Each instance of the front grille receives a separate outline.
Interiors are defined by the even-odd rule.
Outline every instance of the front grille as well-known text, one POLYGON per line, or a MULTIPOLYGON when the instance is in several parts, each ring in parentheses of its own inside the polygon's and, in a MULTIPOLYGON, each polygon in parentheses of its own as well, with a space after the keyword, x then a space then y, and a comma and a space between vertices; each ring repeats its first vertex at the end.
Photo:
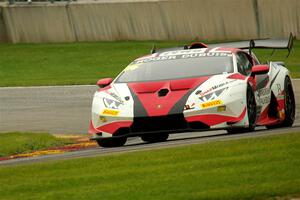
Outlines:
POLYGON ((140 117, 134 118, 134 121, 131 127, 131 132, 142 132, 161 131, 169 131, 181 129, 187 129, 188 125, 183 115, 184 114, 178 114, 174 115, 163 116, 153 117, 140 117))

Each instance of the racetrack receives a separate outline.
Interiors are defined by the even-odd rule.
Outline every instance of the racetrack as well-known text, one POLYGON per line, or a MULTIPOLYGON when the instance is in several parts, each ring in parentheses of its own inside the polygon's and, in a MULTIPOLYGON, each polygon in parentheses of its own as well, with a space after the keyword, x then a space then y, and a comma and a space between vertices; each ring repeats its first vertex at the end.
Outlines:
MULTIPOLYGON (((0 132, 21 131, 58 133, 59 134, 87 134, 90 117, 92 98, 94 93, 98 87, 89 85, 83 86, 53 86, 31 87, 14 87, 0 88, 0 132)), ((300 79, 295 79, 293 82, 294 89, 296 96, 297 107, 299 107, 300 99, 300 79)), ((300 109, 297 109, 296 117, 299 121, 300 109)))
MULTIPOLYGON (((0 88, 0 114, 1 112, 0 132, 9 131, 42 131, 54 133, 86 133, 90 114, 90 108, 93 92, 98 88, 95 86, 62 86, 58 87, 42 87, 16 88, 0 88)), ((257 137, 276 134, 283 134, 287 132, 300 132, 299 108, 300 90, 300 80, 293 80, 293 84, 296 97, 296 105, 297 109, 296 116, 296 120, 293 128, 284 128, 271 130, 267 130, 262 127, 257 128, 257 131, 251 133, 230 135, 223 131, 196 132, 171 135, 167 142, 151 144, 146 144, 138 138, 130 138, 124 147, 116 148, 106 148, 108 149, 98 148, 67 153, 56 155, 51 155, 29 158, 24 158, 13 160, 1 161, 0 165, 9 165, 61 159, 66 159, 84 157, 89 157, 99 155, 137 151, 141 150, 162 148, 208 142, 220 140, 228 140, 249 137, 257 137)))
POLYGON ((86 85, 88 86, 81 85, 83 86, 53 86, 31 87, 8 87, 0 88, 0 132, 21 131, 58 133, 69 134, 87 134, 90 117, 91 104, 94 92, 97 90, 98 86, 86 85))

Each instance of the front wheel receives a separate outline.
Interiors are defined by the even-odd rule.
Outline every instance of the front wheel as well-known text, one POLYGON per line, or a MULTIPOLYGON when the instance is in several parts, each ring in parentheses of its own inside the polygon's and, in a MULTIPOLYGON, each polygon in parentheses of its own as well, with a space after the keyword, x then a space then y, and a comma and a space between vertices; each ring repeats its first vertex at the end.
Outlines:
POLYGON ((118 138, 104 138, 97 140, 98 145, 101 147, 118 147, 122 146, 126 143, 127 139, 126 137, 122 137, 118 138))
POLYGON ((246 128, 233 128, 227 129, 227 132, 231 134, 239 133, 250 132, 254 130, 256 125, 256 111, 257 113, 256 107, 256 103, 254 93, 251 87, 251 86, 248 85, 247 88, 247 107, 248 123, 248 127, 246 128))
POLYGON ((146 142, 153 143, 159 142, 163 142, 167 140, 169 136, 169 134, 165 133, 161 133, 163 134, 146 134, 141 136, 141 139, 146 142))

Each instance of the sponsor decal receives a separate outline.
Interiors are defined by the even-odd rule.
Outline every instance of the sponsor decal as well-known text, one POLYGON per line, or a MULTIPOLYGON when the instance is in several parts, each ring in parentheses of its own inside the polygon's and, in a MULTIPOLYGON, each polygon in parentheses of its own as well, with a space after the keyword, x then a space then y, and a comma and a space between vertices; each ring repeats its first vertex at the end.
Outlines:
POLYGON ((199 49, 182 50, 179 50, 164 52, 158 55, 161 56, 177 55, 191 54, 196 53, 204 53, 206 50, 206 48, 201 48, 199 49))
POLYGON ((102 113, 103 115, 118 116, 118 115, 120 111, 119 110, 105 109, 104 109, 102 113))
POLYGON ((146 63, 158 61, 168 60, 172 60, 179 59, 179 56, 177 59, 177 56, 173 55, 175 56, 161 56, 157 57, 147 58, 140 60, 135 61, 130 64, 129 66, 133 65, 137 65, 142 63, 146 63))
POLYGON ((200 107, 203 108, 207 108, 216 106, 221 105, 224 103, 220 100, 214 100, 212 101, 200 104, 200 107))
POLYGON ((195 94, 198 95, 200 95, 202 91, 203 90, 197 90, 195 94))
POLYGON ((184 110, 190 110, 195 108, 195 103, 191 103, 193 104, 187 104, 184 106, 184 110))
POLYGON ((211 88, 203 92, 197 94, 202 97, 202 96, 206 95, 206 94, 211 92, 212 90, 213 92, 213 88, 211 88))
MULTIPOLYGON (((233 80, 224 82, 218 85, 216 85, 203 92, 202 92, 198 95, 203 96, 208 93, 219 88, 229 84, 235 81, 238 81, 235 79, 233 80)), ((227 86, 226 90, 228 88, 227 86)))
POLYGON ((121 102, 106 98, 103 98, 103 102, 106 107, 109 108, 114 109, 118 109, 121 104, 124 104, 121 102))
POLYGON ((124 101, 120 98, 122 97, 120 97, 114 93, 112 92, 108 93, 119 102, 119 103, 124 104, 124 101))
POLYGON ((259 97, 270 95, 270 89, 268 88, 264 88, 257 91, 258 98, 259 97))
POLYGON ((196 49, 184 50, 180 50, 164 52, 160 54, 159 53, 159 57, 164 56, 174 56, 190 55, 194 54, 194 55, 198 54, 200 56, 198 57, 205 56, 231 56, 233 55, 229 52, 213 51, 206 52, 207 49, 206 48, 202 48, 200 49, 196 49))
POLYGON ((225 88, 224 88, 216 91, 212 93, 210 93, 204 96, 200 96, 199 99, 201 102, 204 102, 213 100, 220 96, 223 92, 224 91, 229 87, 225 88))
POLYGON ((99 117, 100 121, 104 123, 108 121, 107 120, 105 116, 101 116, 101 114, 99 117))
POLYGON ((190 58, 209 57, 223 57, 227 56, 229 57, 233 55, 231 53, 221 52, 210 52, 206 53, 202 52, 194 52, 176 51, 172 51, 170 52, 166 52, 161 54, 157 57, 146 58, 141 60, 136 60, 131 63, 125 70, 133 70, 137 68, 136 65, 143 63, 155 62, 158 61, 168 60, 185 59, 190 58))
POLYGON ((226 106, 224 105, 220 106, 218 106, 217 109, 218 112, 221 112, 226 111, 226 106))
POLYGON ((265 96, 267 97, 260 98, 258 99, 258 103, 262 105, 264 104, 268 104, 270 100, 269 96, 265 96))
POLYGON ((104 91, 120 103, 123 104, 124 104, 124 102, 121 97, 118 96, 118 95, 113 92, 108 91, 104 91))
POLYGON ((277 88, 278 95, 279 94, 283 93, 282 92, 282 89, 280 84, 276 84, 277 88))
POLYGON ((257 101, 258 103, 258 104, 262 105, 264 104, 268 104, 270 100, 270 95, 271 95, 270 91, 272 91, 268 88, 264 88, 257 91, 257 96, 259 97, 257 101))

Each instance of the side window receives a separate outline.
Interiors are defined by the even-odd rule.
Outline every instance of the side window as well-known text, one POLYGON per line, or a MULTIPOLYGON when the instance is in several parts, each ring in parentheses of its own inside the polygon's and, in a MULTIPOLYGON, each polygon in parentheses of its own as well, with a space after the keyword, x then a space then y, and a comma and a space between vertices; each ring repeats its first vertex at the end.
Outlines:
POLYGON ((238 70, 241 74, 245 75, 249 75, 251 73, 251 69, 253 65, 251 61, 249 59, 244 53, 240 52, 239 51, 236 55, 237 59, 237 64, 238 70))

